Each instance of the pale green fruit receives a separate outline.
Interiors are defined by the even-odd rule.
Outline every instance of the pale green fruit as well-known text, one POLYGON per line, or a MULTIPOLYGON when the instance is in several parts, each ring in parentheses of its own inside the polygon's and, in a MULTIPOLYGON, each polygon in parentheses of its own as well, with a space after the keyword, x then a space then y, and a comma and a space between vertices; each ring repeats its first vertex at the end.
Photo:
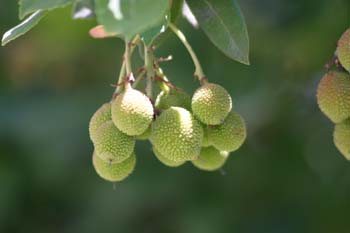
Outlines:
POLYGON ((221 124, 232 109, 232 101, 230 96, 228 92, 220 85, 214 84, 209 83, 202 86, 196 90, 192 98, 192 110, 194 115, 203 123, 209 125, 216 125, 221 124))
POLYGON ((186 109, 190 111, 191 109, 191 100, 190 96, 186 93, 180 90, 170 89, 168 93, 163 91, 159 93, 156 99, 155 104, 155 108, 161 110, 165 110, 173 106, 176 107, 181 107, 186 109))
POLYGON ((161 114, 155 121, 152 126, 152 130, 150 139, 155 148, 166 158, 173 161, 178 162, 195 159, 199 154, 202 142, 203 132, 202 128, 199 122, 194 118, 190 112, 183 108, 179 107, 172 107, 161 113, 161 114))
POLYGON ((112 121, 109 121, 105 123, 98 129, 94 144, 97 155, 102 159, 106 161, 110 161, 114 163, 119 163, 129 158, 134 149, 135 143, 135 139, 132 137, 127 135, 122 132, 114 125, 112 121))
POLYGON ((203 134, 202 147, 208 147, 212 145, 212 143, 209 137, 208 132, 208 126, 206 125, 202 125, 203 130, 203 134))
POLYGON ((192 161, 193 165, 198 168, 202 170, 210 171, 214 171, 219 169, 224 165, 229 154, 228 152, 224 151, 220 151, 213 147, 205 147, 204 149, 203 147, 198 158, 197 159, 192 161))
POLYGON ((135 167, 136 161, 136 157, 134 153, 131 154, 128 159, 127 159, 120 163, 111 163, 102 159, 94 152, 93 157, 93 165, 96 172, 100 177, 108 181, 115 182, 124 180, 127 177, 132 173, 135 167))
POLYGON ((106 122, 111 120, 111 104, 109 103, 105 103, 95 112, 90 121, 89 126, 89 132, 91 141, 95 141, 96 136, 98 128, 103 124, 106 122))
POLYGON ((342 153, 347 160, 350 160, 350 118, 342 123, 340 123, 335 126, 334 135, 333 133, 334 138, 334 142, 339 151, 342 153))
POLYGON ((145 132, 152 122, 154 113, 152 104, 148 97, 139 91, 134 89, 130 87, 124 92, 115 99, 112 104, 112 119, 115 125, 123 132, 128 135, 133 136, 139 135, 145 132))
POLYGON ((153 147, 153 152, 157 159, 162 163, 167 166, 172 167, 176 167, 180 166, 186 162, 187 161, 173 161, 171 160, 159 153, 155 147, 153 147))
POLYGON ((319 84, 317 92, 317 96, 318 104, 322 112, 331 120, 335 123, 339 123, 350 117, 350 78, 348 74, 340 72, 332 71, 324 75, 319 84))
POLYGON ((347 29, 343 34, 339 40, 336 52, 339 60, 341 64, 346 70, 350 72, 350 29, 347 29))
POLYGON ((137 135, 135 138, 138 140, 148 140, 150 136, 151 132, 151 130, 152 126, 150 126, 145 132, 140 135, 137 135))
POLYGON ((246 128, 245 123, 243 119, 239 114, 234 112, 230 112, 223 123, 219 125, 208 127, 208 134, 211 142, 214 147, 221 151, 234 151, 240 148, 244 142, 246 138, 246 128))

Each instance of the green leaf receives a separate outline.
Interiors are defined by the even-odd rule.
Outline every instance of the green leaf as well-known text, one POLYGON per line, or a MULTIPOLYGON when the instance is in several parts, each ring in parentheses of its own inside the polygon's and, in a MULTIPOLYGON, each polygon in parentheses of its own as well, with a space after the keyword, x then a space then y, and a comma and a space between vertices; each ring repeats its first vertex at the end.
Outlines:
POLYGON ((27 15, 38 10, 48 10, 60 7, 63 7, 74 1, 72 0, 20 0, 19 3, 19 15, 20 19, 22 19, 27 15))
POLYGON ((38 10, 18 25, 5 33, 2 38, 2 46, 6 45, 6 44, 24 34, 34 27, 46 14, 47 12, 42 10, 38 10))
POLYGON ((98 23, 104 26, 105 30, 110 33, 116 33, 123 36, 127 40, 131 40, 136 34, 140 34, 150 28, 154 27, 160 23, 164 18, 165 13, 169 6, 169 0, 127 0, 129 1, 121 0, 95 0, 95 12, 97 16, 98 23))
POLYGON ((232 59, 233 59, 245 64, 249 64, 249 41, 248 34, 244 18, 236 0, 187 0, 188 5, 196 18, 200 26, 212 42, 225 54, 232 59))
MULTIPOLYGON (((183 0, 172 0, 171 4, 170 15, 170 22, 174 23, 176 22, 181 15, 182 12, 183 0)), ((152 40, 154 41, 151 42, 154 46, 159 47, 168 37, 172 32, 168 27, 167 27, 165 31, 166 32, 161 33, 152 40)), ((169 22, 167 22, 166 27, 168 24, 169 22)))
POLYGON ((95 17, 94 10, 94 0, 76 0, 73 7, 73 11, 72 15, 73 19, 89 19, 95 17))
POLYGON ((168 25, 168 20, 164 20, 162 23, 150 29, 149 29, 141 34, 141 37, 144 42, 147 46, 150 46, 155 39, 162 33, 165 31, 168 25))

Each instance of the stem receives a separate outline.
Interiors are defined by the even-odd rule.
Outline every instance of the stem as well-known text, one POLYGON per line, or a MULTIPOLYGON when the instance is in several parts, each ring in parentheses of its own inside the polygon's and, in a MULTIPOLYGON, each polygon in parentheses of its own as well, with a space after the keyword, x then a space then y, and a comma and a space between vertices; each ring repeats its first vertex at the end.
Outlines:
MULTIPOLYGON (((114 96, 118 94, 122 91, 123 87, 123 85, 119 85, 124 81, 124 77, 126 76, 126 58, 125 60, 126 54, 126 50, 124 54, 124 59, 121 67, 119 75, 116 89, 114 93, 114 96)), ((133 52, 136 45, 141 41, 139 36, 138 35, 134 37, 134 38, 131 42, 129 52, 129 56, 131 56, 133 52)), ((125 44, 128 45, 128 43, 125 44)))
MULTIPOLYGON (((132 73, 131 63, 130 58, 131 58, 130 47, 130 42, 126 40, 125 43, 125 57, 124 57, 126 72, 126 77, 130 78, 129 77, 132 73)), ((130 80, 126 80, 124 81, 128 81, 130 80)))
POLYGON ((171 90, 170 89, 166 83, 164 83, 169 81, 165 75, 164 75, 163 71, 159 66, 156 71, 157 76, 158 76, 164 80, 165 81, 158 81, 160 89, 165 93, 167 93, 171 90))
POLYGON ((169 26, 170 28, 176 35, 184 45, 189 53, 195 66, 195 70, 194 75, 197 79, 198 78, 201 83, 206 83, 206 77, 204 73, 198 58, 196 54, 187 40, 184 34, 172 23, 170 23, 169 26))
POLYGON ((146 94, 151 100, 153 95, 152 92, 152 88, 153 82, 152 84, 152 79, 154 76, 154 58, 153 53, 144 43, 144 49, 145 63, 145 67, 147 74, 146 94))
POLYGON ((139 82, 143 79, 143 75, 144 75, 146 71, 144 70, 143 69, 135 79, 135 81, 132 86, 134 88, 136 88, 139 82))

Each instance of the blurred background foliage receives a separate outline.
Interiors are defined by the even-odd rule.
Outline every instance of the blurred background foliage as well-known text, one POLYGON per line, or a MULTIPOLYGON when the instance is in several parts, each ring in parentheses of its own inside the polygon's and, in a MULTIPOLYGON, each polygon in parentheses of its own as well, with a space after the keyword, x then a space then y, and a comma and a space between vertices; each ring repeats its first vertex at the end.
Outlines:
MULTIPOLYGON (((192 167, 190 163, 175 169, 165 167, 156 160, 148 143, 138 141, 136 150, 138 162, 135 172, 127 180, 115 186, 102 180, 96 175, 91 164, 92 146, 88 136, 88 122, 95 110, 103 103, 109 100, 114 89, 109 84, 114 83, 118 74, 124 45, 120 39, 92 40, 87 33, 95 21, 72 21, 70 9, 60 9, 52 12, 31 32, 0 50, 0 232, 53 233, 96 232, 149 233, 312 233, 345 233, 350 231, 350 165, 336 150, 332 141, 333 126, 318 109, 315 97, 316 86, 324 72, 324 64, 332 57, 337 40, 350 23, 349 2, 345 0, 328 1, 324 0, 246 0, 239 2, 246 18, 251 42, 251 66, 246 66, 230 60, 215 48, 200 30, 195 30, 182 18, 179 23, 198 54, 210 80, 225 86, 233 97, 235 109, 246 118, 249 134, 246 144, 238 151, 232 154, 225 167, 225 174, 202 172, 192 167)), ((192 93, 198 85, 192 77, 194 67, 182 44, 173 35, 156 53, 161 56, 173 55, 174 60, 163 66, 168 77, 177 85, 192 93)), ((0 1, 0 30, 1 34, 18 22, 16 1, 0 1)))

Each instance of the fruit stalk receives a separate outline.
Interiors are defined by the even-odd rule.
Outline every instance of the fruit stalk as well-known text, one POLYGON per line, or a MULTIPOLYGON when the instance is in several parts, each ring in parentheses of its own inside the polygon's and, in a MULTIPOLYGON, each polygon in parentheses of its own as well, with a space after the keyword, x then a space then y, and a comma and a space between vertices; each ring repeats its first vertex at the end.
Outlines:
POLYGON ((124 83, 125 89, 130 87, 130 82, 134 82, 135 81, 133 75, 131 63, 131 56, 130 47, 133 45, 129 42, 131 41, 125 41, 125 53, 124 58, 126 70, 126 75, 124 79, 124 83))
POLYGON ((163 79, 159 81, 159 86, 161 90, 165 93, 167 93, 171 90, 170 89, 167 84, 166 82, 170 82, 169 81, 165 75, 164 74, 161 68, 159 66, 156 70, 156 74, 159 78, 163 79))
POLYGON ((144 48, 145 64, 145 68, 147 73, 146 77, 147 77, 146 91, 146 95, 151 99, 152 99, 152 84, 153 86, 152 80, 154 76, 154 56, 152 51, 151 48, 147 47, 146 43, 145 45, 144 43, 144 48))
POLYGON ((144 74, 145 76, 146 70, 142 68, 142 69, 139 73, 135 79, 135 81, 132 86, 134 88, 136 88, 139 83, 143 78, 144 74))
MULTIPOLYGON (((126 63, 125 58, 124 60, 121 67, 119 75, 116 89, 113 96, 115 96, 119 94, 122 91, 123 85, 119 85, 122 83, 123 83, 125 75, 126 75, 126 63)), ((133 52, 135 47, 141 40, 139 36, 138 35, 131 41, 130 46, 130 56, 133 52)), ((124 53, 124 57, 126 56, 124 53)))
POLYGON ((174 24, 170 23, 169 26, 169 27, 176 35, 184 45, 189 53, 195 66, 195 69, 194 76, 203 84, 207 83, 207 80, 202 68, 202 67, 196 54, 187 40, 185 36, 181 31, 181 30, 177 28, 174 24))

